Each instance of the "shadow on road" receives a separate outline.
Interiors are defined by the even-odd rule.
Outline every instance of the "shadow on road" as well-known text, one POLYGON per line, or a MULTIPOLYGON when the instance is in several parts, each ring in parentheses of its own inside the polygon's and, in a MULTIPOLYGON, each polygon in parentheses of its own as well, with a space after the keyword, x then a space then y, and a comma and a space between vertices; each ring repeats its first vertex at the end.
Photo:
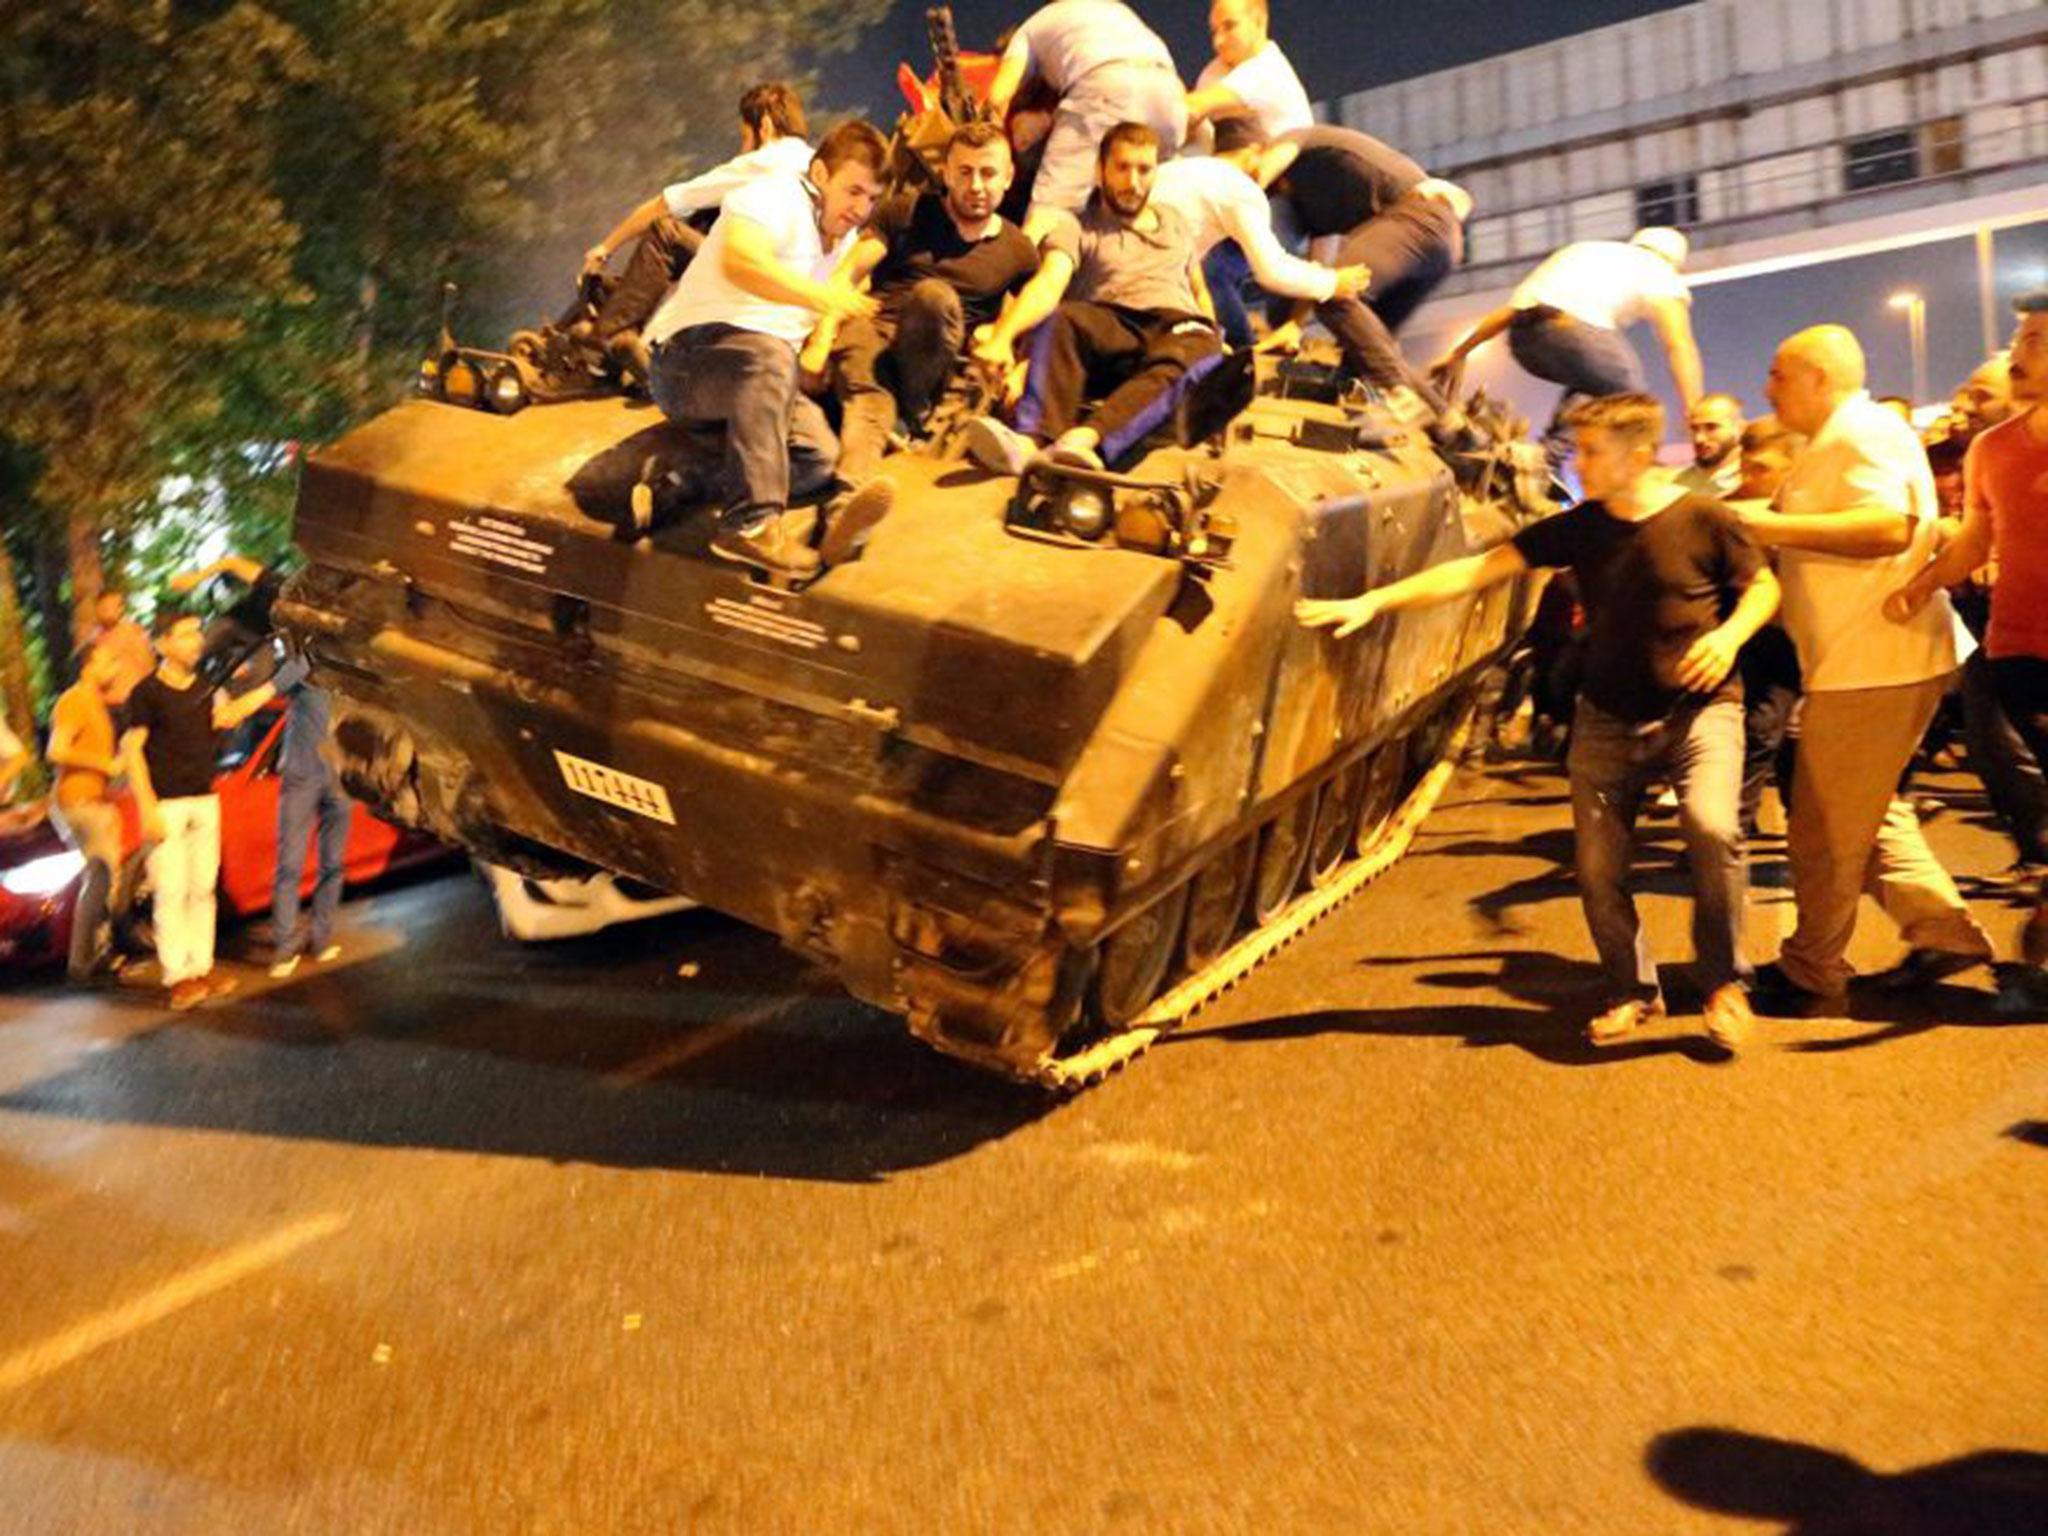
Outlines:
POLYGON ((2020 1450, 1986 1450, 1894 1474, 1880 1474, 1841 1452, 1722 1428, 1694 1427, 1659 1435, 1645 1451, 1646 1468, 1662 1489, 1694 1508, 1746 1519, 1784 1521, 1783 1536, 2009 1536, 2048 1530, 2048 1455, 2020 1450))
POLYGON ((428 1148, 618 1166, 693 1169, 863 1182, 956 1158, 1049 1112, 1046 1096, 972 1072, 914 1042, 899 1021, 854 1002, 766 936, 701 911, 555 945, 519 948, 498 937, 485 899, 466 882, 441 882, 381 903, 374 918, 406 928, 406 942, 388 953, 221 1006, 178 1016, 0 1098, 0 1110, 376 1146, 428 1148))

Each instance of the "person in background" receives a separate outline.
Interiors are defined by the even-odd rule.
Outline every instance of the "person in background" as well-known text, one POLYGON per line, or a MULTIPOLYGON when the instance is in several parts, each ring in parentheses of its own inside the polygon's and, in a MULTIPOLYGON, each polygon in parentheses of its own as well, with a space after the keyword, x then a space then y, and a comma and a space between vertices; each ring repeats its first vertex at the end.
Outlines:
POLYGON ((11 804, 15 789, 32 760, 32 756, 22 741, 7 724, 4 718, 0 718, 0 805, 11 804))
POLYGON ((1784 623, 1798 650, 1804 700, 1787 840, 1798 922, 1775 964, 1759 969, 1756 1006, 1775 1014, 1842 1016, 1852 970, 1845 956, 1866 888, 1901 926, 1910 953, 1882 979, 1890 986, 1923 985, 1988 961, 1992 947, 1928 847, 1910 806, 1896 791, 1958 665, 1958 629, 1944 592, 1920 608, 1909 623, 1886 623, 1884 599, 1928 560, 1935 547, 1937 510, 1927 455, 1909 426, 1864 391, 1865 356, 1853 333, 1826 324, 1800 332, 1779 346, 1765 390, 1780 421, 1809 439, 1771 507, 1742 507, 1743 526, 1775 556, 1784 590, 1784 623))
POLYGON ((1041 241, 1060 212, 1079 213, 1093 195, 1100 144, 1112 128, 1127 121, 1147 125, 1160 145, 1161 159, 1176 153, 1186 138, 1188 102, 1167 44, 1122 0, 1052 0, 1020 24, 1010 37, 986 100, 992 116, 1001 122, 1026 82, 1041 82, 1056 96, 1057 104, 1032 186, 1024 230, 1035 241, 1041 241))
POLYGON ((139 808, 143 840, 148 843, 160 977, 172 1009, 183 1011, 236 989, 234 978, 215 975, 215 895, 220 863, 220 806, 213 785, 220 732, 232 728, 266 701, 260 691, 231 702, 219 700, 198 673, 207 638, 197 615, 164 609, 154 623, 160 666, 134 689, 128 703, 128 732, 121 749, 139 808))
POLYGON ((1313 125, 1315 119, 1308 95, 1286 54, 1271 37, 1268 0, 1215 0, 1208 14, 1214 57, 1203 69, 1186 101, 1189 125, 1236 116, 1250 117, 1267 141, 1313 125))
POLYGON ((333 763, 323 749, 330 733, 330 699, 326 692, 309 682, 311 663, 301 654, 290 654, 269 681, 236 702, 246 710, 258 709, 279 696, 288 702, 278 762, 279 789, 276 869, 273 889, 271 977, 281 979, 293 976, 308 953, 322 965, 338 959, 343 951, 334 939, 335 923, 343 891, 352 808, 333 763), (309 835, 315 835, 318 863, 309 924, 302 922, 301 890, 309 835))
POLYGON ((125 595, 116 588, 103 588, 94 601, 95 629, 92 642, 109 646, 115 662, 114 682, 108 696, 110 704, 117 709, 124 705, 133 687, 156 668, 156 656, 147 630, 128 615, 125 595))
POLYGON ((123 684, 125 663, 115 642, 105 634, 80 649, 77 681, 55 701, 46 760, 58 772, 50 803, 51 820, 68 845, 86 860, 73 917, 68 962, 68 979, 75 985, 89 984, 102 972, 112 953, 110 930, 116 885, 123 862, 122 820, 110 796, 111 783, 123 768, 117 756, 117 733, 112 711, 113 694, 123 684))
POLYGON ((1646 390, 1641 361, 1624 332, 1637 320, 1647 320, 1659 335, 1685 410, 1689 413, 1704 393, 1701 361, 1690 319, 1690 293, 1682 273, 1690 250, 1685 235, 1668 227, 1639 229, 1628 242, 1597 240, 1571 243, 1549 256, 1515 289, 1508 303, 1485 316, 1432 366, 1432 374, 1453 375, 1475 348, 1505 331, 1516 364, 1535 377, 1562 386, 1564 392, 1545 438, 1553 467, 1562 467, 1569 444, 1563 417, 1578 400, 1646 390))
POLYGON ((750 87, 738 101, 740 154, 692 178, 669 186, 633 210, 584 255, 584 275, 601 274, 617 251, 637 241, 621 276, 600 305, 595 320, 595 338, 611 361, 647 379, 651 364, 641 333, 664 297, 703 245, 706 233, 692 222, 719 211, 727 194, 774 172, 803 177, 813 156, 800 97, 793 87, 773 80, 750 87))
POLYGON ((1344 601, 1302 601, 1295 609, 1300 622, 1350 635, 1384 613, 1441 603, 1515 577, 1534 566, 1572 568, 1588 615, 1586 655, 1568 759, 1579 892, 1601 965, 1606 995, 1586 1030, 1594 1045, 1618 1043, 1664 1009, 1658 973, 1630 893, 1634 825, 1646 785, 1667 774, 1677 789, 1695 892, 1693 930, 1707 1032, 1726 1049, 1737 1049, 1752 1028, 1741 942, 1748 879, 1738 813, 1742 758, 1742 717, 1736 655, 1778 606, 1778 583, 1729 507, 1681 489, 1654 470, 1663 430, 1663 407, 1647 394, 1588 401, 1571 420, 1586 501, 1524 528, 1488 552, 1455 560, 1344 601))
MULTIPOLYGON (((1885 604, 1886 616, 1902 627, 1919 623, 1921 614, 1942 602, 1944 591, 1988 560, 1997 565, 1986 644, 1994 687, 2007 717, 2023 736, 2038 762, 2048 766, 2048 288, 2023 295, 2014 303, 2019 321, 2008 359, 2013 415, 1976 438, 1966 455, 1964 521, 1958 537, 1885 604)), ((2043 887, 2022 933, 2021 950, 2026 972, 2000 996, 2004 1007, 2036 1014, 2048 1006, 2048 886, 2043 887)))
MULTIPOLYGON (((1801 692, 1797 652, 1781 623, 1775 620, 1761 627, 1743 649, 1738 664, 1744 688, 1744 772, 1740 813, 1746 838, 1757 837, 1763 790, 1775 780, 1783 807, 1791 805, 1801 692)), ((1744 506, 1769 507, 1806 442, 1771 415, 1744 425, 1738 458, 1739 477, 1732 493, 1720 497, 1739 512, 1744 506)))
POLYGON ((1744 479, 1743 441, 1746 424, 1742 403, 1733 395, 1718 392, 1703 396, 1687 414, 1687 426, 1694 454, 1694 462, 1677 475, 1678 482, 1686 489, 1725 500, 1735 495, 1744 479))
POLYGON ((243 589, 206 627, 200 669, 210 683, 221 683, 274 634, 273 608, 286 580, 283 570, 247 555, 230 553, 204 566, 172 575, 166 585, 176 597, 187 597, 215 579, 225 579, 243 589))

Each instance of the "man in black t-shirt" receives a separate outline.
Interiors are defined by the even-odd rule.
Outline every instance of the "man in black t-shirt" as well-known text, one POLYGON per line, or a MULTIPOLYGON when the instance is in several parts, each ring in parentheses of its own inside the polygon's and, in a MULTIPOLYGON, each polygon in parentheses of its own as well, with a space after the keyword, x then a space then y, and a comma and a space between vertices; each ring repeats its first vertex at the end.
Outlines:
POLYGON ((1694 934, 1708 1033, 1726 1048, 1738 1046, 1751 1026, 1741 941, 1747 878, 1738 809, 1743 762, 1743 727, 1737 654, 1778 605, 1777 582, 1731 512, 1721 503, 1687 493, 1652 471, 1663 427, 1662 407, 1649 396, 1623 394, 1585 403, 1572 416, 1579 470, 1588 500, 1533 524, 1489 552, 1446 563, 1346 601, 1305 601, 1296 608, 1301 622, 1350 635, 1383 613, 1443 602, 1539 567, 1573 569, 1589 622, 1569 762, 1580 896, 1609 991, 1586 1033, 1596 1046, 1620 1040, 1664 1008, 1657 974, 1628 889, 1634 822, 1645 785, 1667 775, 1676 787, 1694 883, 1694 934))
POLYGON ((881 204, 846 260, 851 280, 869 279, 880 311, 872 318, 819 326, 804 350, 806 372, 828 374, 843 411, 838 478, 856 488, 874 477, 899 417, 916 426, 940 394, 960 363, 967 334, 994 321, 1005 303, 1038 269, 1037 249, 1021 230, 996 211, 1013 178, 1012 150, 1000 127, 974 122, 955 131, 943 160, 944 193, 903 193, 881 204))
POLYGON ((220 806, 213 788, 219 732, 229 729, 260 706, 267 694, 220 702, 197 671, 207 639, 199 617, 167 610, 158 615, 154 630, 161 665, 131 691, 127 705, 128 732, 121 746, 138 803, 153 892, 153 915, 161 977, 173 1009, 185 1010, 236 987, 232 978, 214 978, 215 894, 220 862, 220 806))
MULTIPOLYGON (((1418 163, 1367 134, 1335 125, 1319 125, 1285 135, 1268 149, 1259 170, 1275 203, 1311 245, 1311 254, 1330 267, 1369 267, 1372 281, 1363 295, 1342 294, 1316 307, 1315 314, 1339 341, 1347 369, 1374 385, 1389 389, 1405 384, 1440 414, 1448 404, 1423 370, 1408 362, 1394 336, 1463 256, 1463 223, 1473 208, 1470 196, 1456 184, 1429 176, 1418 163)), ((1305 306, 1287 323, 1298 331, 1305 306)))

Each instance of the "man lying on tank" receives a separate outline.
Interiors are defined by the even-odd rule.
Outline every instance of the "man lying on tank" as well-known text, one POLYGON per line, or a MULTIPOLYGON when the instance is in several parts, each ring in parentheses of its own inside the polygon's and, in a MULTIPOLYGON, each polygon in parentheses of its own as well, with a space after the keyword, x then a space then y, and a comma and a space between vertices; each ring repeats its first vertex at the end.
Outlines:
POLYGON ((813 158, 801 101, 794 88, 782 82, 762 82, 745 91, 739 103, 741 153, 695 177, 669 186, 637 207, 585 255, 584 275, 602 274, 615 252, 636 241, 623 273, 598 308, 594 334, 611 362, 648 377, 649 359, 640 334, 661 301, 702 246, 707 234, 699 226, 707 215, 715 215, 729 193, 773 173, 804 176, 813 158))
MULTIPOLYGON (((1194 228, 1197 258, 1202 264, 1220 324, 1229 327, 1222 293, 1215 285, 1217 266, 1213 256, 1229 242, 1243 255, 1240 264, 1269 293, 1322 305, 1355 301, 1375 279, 1370 266, 1354 263, 1337 269, 1293 256, 1274 231, 1271 203, 1255 176, 1271 142, 1254 116, 1242 115, 1222 119, 1215 125, 1212 155, 1186 155, 1160 165, 1151 195, 1155 204, 1176 208, 1194 228)), ((1240 274, 1229 272, 1230 281, 1241 281, 1240 274)))
POLYGON ((997 321, 976 336, 971 355, 994 379, 1008 378, 1018 337, 1035 328, 1026 386, 1011 427, 992 415, 975 418, 966 433, 969 452, 984 468, 1017 475, 1044 444, 1053 460, 1096 470, 1124 459, 1170 417, 1179 399, 1222 351, 1201 280, 1194 229, 1184 215, 1150 196, 1159 169, 1160 139, 1146 124, 1126 121, 1110 129, 1098 154, 1099 185, 1079 216, 1061 214, 1042 244, 1039 272, 997 321), (1113 383, 1109 394, 1088 410, 1090 384, 1113 383))
POLYGON ((959 367, 969 330, 994 323, 1007 299, 1018 292, 1038 269, 1038 250, 1019 228, 996 211, 1013 178, 1012 150, 1001 126, 977 121, 955 130, 942 161, 943 192, 905 192, 884 200, 854 246, 839 277, 853 286, 867 281, 879 311, 870 318, 840 322, 830 315, 821 320, 803 351, 805 373, 827 376, 842 409, 838 476, 851 486, 863 486, 875 476, 899 420, 916 431, 959 367))
POLYGON ((1124 0, 1053 0, 1029 16, 1011 35, 986 100, 992 117, 1002 122, 1027 84, 1044 84, 1057 101, 1032 190, 1025 230, 1040 241, 1060 211, 1078 213, 1088 201, 1095 182, 1093 162, 1100 142, 1115 125, 1131 121, 1148 126, 1162 145, 1162 157, 1177 151, 1187 135, 1187 100, 1169 48, 1124 0))
MULTIPOLYGON (((1371 272, 1370 288, 1362 294, 1341 294, 1319 302, 1314 314, 1339 342, 1347 371, 1382 389, 1409 388, 1440 416, 1449 405, 1426 372, 1407 361, 1394 336, 1462 257, 1464 222, 1473 208, 1470 196, 1454 183, 1430 177, 1419 164, 1368 134, 1335 125, 1318 125, 1284 135, 1264 158, 1259 173, 1297 231, 1309 238, 1311 253, 1334 263, 1363 266, 1371 272)), ((1270 339, 1284 346, 1306 316, 1301 311, 1288 323, 1292 331, 1270 339)))
POLYGON ((877 303, 848 283, 839 269, 881 194, 888 146, 872 125, 852 120, 827 133, 804 174, 772 173, 730 194, 702 249, 649 322, 651 396, 670 420, 695 424, 722 423, 725 441, 722 466, 695 462, 646 477, 633 488, 631 503, 636 531, 651 529, 659 504, 717 500, 723 507, 709 548, 716 557, 785 575, 807 576, 846 557, 891 504, 894 489, 885 478, 834 496, 826 506, 824 539, 816 550, 806 542, 817 520, 808 511, 790 512, 791 494, 809 494, 829 486, 839 447, 819 405, 799 390, 799 350, 820 318, 865 319, 877 313, 877 303))
POLYGON ((1744 745, 1738 652, 1778 608, 1778 583, 1735 514, 1719 501, 1685 491, 1655 469, 1664 411, 1652 396, 1625 394, 1584 403, 1571 420, 1585 501, 1526 527, 1488 552, 1448 562, 1344 601, 1301 601, 1295 610, 1302 623, 1352 635, 1382 614, 1447 602, 1538 567, 1571 567, 1587 614, 1585 653, 1568 759, 1580 897, 1603 971, 1606 998, 1586 1029, 1595 1046, 1619 1041, 1664 1009, 1656 968, 1628 889, 1634 824, 1646 784, 1667 777, 1677 790, 1694 886, 1693 932, 1708 1035, 1726 1048, 1735 1049, 1752 1025, 1741 939, 1747 885, 1739 811, 1744 745))

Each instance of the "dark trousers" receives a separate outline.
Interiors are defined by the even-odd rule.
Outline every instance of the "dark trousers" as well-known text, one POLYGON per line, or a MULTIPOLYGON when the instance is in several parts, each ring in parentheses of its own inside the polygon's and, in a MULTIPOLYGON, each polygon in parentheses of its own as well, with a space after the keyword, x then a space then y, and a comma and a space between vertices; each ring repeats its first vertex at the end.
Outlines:
POLYGON ((1543 440, 1553 469, 1561 468, 1570 449, 1566 415, 1582 399, 1645 391, 1646 387, 1641 361, 1622 333, 1590 325, 1551 308, 1519 310, 1507 331, 1510 350, 1518 365, 1535 377, 1561 385, 1564 391, 1543 440))
POLYGON ((1744 690, 1744 756, 1741 795, 1741 822, 1746 835, 1756 835, 1758 811, 1765 786, 1775 780, 1784 806, 1790 810, 1797 741, 1797 717, 1801 694, 1801 680, 1796 651, 1788 634, 1778 625, 1765 625, 1743 648, 1737 659, 1744 690))
POLYGON ((1972 767, 1984 784, 1992 807, 2012 836, 2022 862, 2048 865, 2048 800, 2043 781, 2044 710, 2048 710, 2048 661, 2019 657, 1992 661, 1979 649, 1964 664, 1961 675, 1965 739, 1972 767))
POLYGON ((1990 660, 1989 669, 1999 704, 2005 716, 2038 763, 2048 771, 2048 659, 2030 656, 2009 656, 1990 660))
POLYGON ((725 439, 724 463, 683 486, 685 500, 716 499, 724 506, 723 521, 732 528, 750 528, 785 509, 793 493, 812 493, 830 480, 839 444, 817 403, 799 392, 797 349, 780 338, 723 324, 707 324, 681 330, 655 348, 650 392, 668 419, 687 424, 723 424, 725 439))
POLYGON ((1215 328, 1203 317, 1168 311, 1142 311, 1086 301, 1064 303, 1040 326, 1033 346, 1026 392, 1017 412, 1017 427, 1047 441, 1082 423, 1085 401, 1102 397, 1085 423, 1101 434, 1101 457, 1114 464, 1169 418, 1181 395, 1221 357, 1221 340, 1215 328))
POLYGON ((344 883, 346 846, 351 814, 350 803, 332 770, 325 773, 281 775, 278 817, 278 840, 272 908, 273 958, 279 960, 308 951, 318 952, 330 943, 344 883), (311 907, 310 936, 301 929, 301 887, 309 837, 317 827, 318 871, 311 907))
POLYGON ((1379 388, 1390 389, 1406 384, 1439 413, 1448 405, 1423 371, 1409 363, 1393 336, 1452 271, 1457 240, 1457 221, 1447 206, 1432 198, 1409 196, 1345 235, 1334 264, 1338 266, 1367 265, 1372 275, 1367 297, 1334 299, 1317 307, 1317 317, 1339 342, 1347 369, 1379 388))
POLYGON ((888 437, 900 418, 920 422, 948 381, 961 354, 967 327, 959 293, 942 280, 928 279, 917 283, 874 319, 851 321, 841 328, 833 357, 833 386, 842 408, 838 476, 854 486, 873 478, 886 451, 888 437))
POLYGON ((678 280, 706 238, 702 232, 677 218, 663 216, 637 242, 624 270, 599 309, 595 326, 600 340, 607 340, 622 331, 638 331, 646 325, 671 286, 678 280))

